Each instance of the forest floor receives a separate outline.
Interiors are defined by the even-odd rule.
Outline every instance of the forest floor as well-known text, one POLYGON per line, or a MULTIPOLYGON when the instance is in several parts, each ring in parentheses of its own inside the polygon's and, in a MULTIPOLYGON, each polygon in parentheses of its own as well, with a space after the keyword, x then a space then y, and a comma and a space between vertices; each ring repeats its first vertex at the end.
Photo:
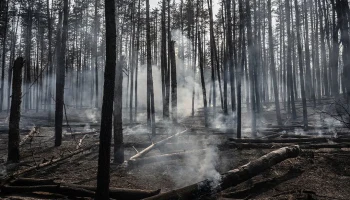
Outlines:
MULTIPOLYGON (((145 156, 151 156, 176 152, 182 152, 203 149, 208 149, 201 153, 189 154, 183 159, 168 160, 139 165, 129 169, 111 164, 111 187, 153 190, 160 189, 164 192, 189 185, 208 178, 216 178, 221 174, 233 169, 270 152, 274 149, 244 149, 230 148, 227 144, 229 138, 237 137, 232 128, 233 118, 225 118, 218 112, 214 120, 211 112, 211 125, 207 128, 203 125, 204 119, 203 109, 199 109, 194 116, 183 117, 175 126, 168 122, 160 121, 156 124, 157 135, 151 138, 144 123, 129 123, 125 119, 124 128, 125 160, 129 158, 152 143, 160 140, 187 128, 187 132, 162 147, 151 151, 145 156)), ((336 149, 326 149, 304 150, 299 157, 286 160, 276 165, 270 169, 247 181, 209 197, 202 197, 201 199, 327 199, 347 200, 350 196, 350 148, 338 148, 336 149)), ((31 111, 22 114, 21 123, 21 139, 36 125, 38 133, 21 147, 21 164, 14 169, 5 165, 7 152, 7 138, 8 114, 2 113, 0 117, 0 176, 5 176, 14 170, 25 169, 75 151, 82 137, 81 148, 87 147, 99 141, 99 115, 97 110, 67 110, 67 117, 69 126, 65 126, 62 147, 54 148, 54 128, 52 122, 48 121, 47 113, 31 111), (84 134, 71 135, 72 132, 81 132, 84 134)), ((298 117, 295 121, 286 118, 287 114, 282 110, 284 125, 288 128, 281 128, 276 125, 275 112, 273 104, 266 104, 258 119, 259 131, 256 138, 265 138, 270 135, 275 135, 279 138, 286 134, 299 136, 326 137, 330 138, 337 137, 339 132, 346 136, 348 131, 330 117, 321 113, 326 110, 332 100, 325 99, 316 108, 308 107, 310 131, 302 130, 302 108, 299 101, 297 105, 298 117)), ((28 177, 45 179, 53 178, 60 182, 84 185, 96 185, 98 153, 98 146, 61 162, 24 175, 28 177)), ((41 194, 0 196, 1 199, 67 199, 59 196, 54 197, 41 194)), ((253 137, 250 132, 250 114, 243 110, 243 138, 249 138, 253 137)), ((288 146, 294 144, 284 144, 288 146)))

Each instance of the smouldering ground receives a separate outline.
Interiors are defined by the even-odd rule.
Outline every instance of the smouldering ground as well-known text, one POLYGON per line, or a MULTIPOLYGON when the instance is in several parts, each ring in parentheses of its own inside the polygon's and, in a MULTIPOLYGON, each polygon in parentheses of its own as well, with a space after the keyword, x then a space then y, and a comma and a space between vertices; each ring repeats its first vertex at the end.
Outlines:
MULTIPOLYGON (((189 116, 180 120, 176 126, 160 121, 157 125, 157 136, 151 139, 144 123, 124 123, 125 159, 128 159, 136 153, 135 149, 140 150, 148 146, 153 141, 158 141, 184 129, 189 129, 186 133, 162 148, 151 151, 147 156, 209 148, 205 153, 189 155, 184 160, 171 160, 141 165, 131 169, 122 168, 112 164, 111 169, 111 186, 115 187, 141 189, 160 189, 164 192, 191 184, 207 178, 217 178, 219 174, 232 169, 271 151, 254 149, 246 150, 228 149, 223 145, 229 137, 235 137, 232 127, 233 118, 223 119, 222 114, 218 113, 210 128, 205 128, 203 123, 204 119, 203 110, 198 110, 194 117, 189 116)), ((211 197, 201 197, 204 199, 349 199, 350 193, 350 149, 340 149, 334 150, 320 149, 313 151, 307 151, 297 158, 287 160, 250 180, 211 197)), ((47 122, 47 113, 24 113, 21 124, 23 131, 22 136, 28 133, 32 126, 39 126, 39 133, 31 140, 21 147, 21 169, 67 154, 75 149, 83 135, 73 137, 69 135, 70 131, 79 132, 98 130, 98 124, 99 118, 94 115, 95 111, 80 111, 76 110, 69 112, 68 117, 70 127, 66 126, 63 144, 60 148, 54 148, 54 134, 52 124, 47 122)), ((96 185, 98 149, 93 148, 58 164, 39 170, 25 176, 27 177, 44 178, 54 178, 61 182, 88 185, 96 185)), ((267 134, 275 133, 312 134, 316 133, 320 136, 333 136, 335 132, 346 130, 338 127, 338 124, 329 119, 324 121, 319 114, 322 107, 315 109, 309 108, 310 125, 319 129, 304 132, 300 127, 301 121, 301 106, 298 102, 298 119, 294 122, 284 116, 285 125, 294 128, 284 130, 276 127, 274 107, 270 104, 265 105, 265 110, 260 116, 259 123, 261 132, 257 137, 263 137, 267 134)), ((11 173, 5 168, 7 141, 7 127, 6 116, 2 113, 1 118, 0 150, 2 174, 11 173)), ((244 112, 243 137, 250 137, 250 114, 244 112)), ((88 134, 83 141, 82 148, 98 142, 98 134, 88 134)), ((53 196, 25 196, 1 197, 12 199, 51 199, 53 196)), ((327 105, 328 101, 324 99, 324 104, 327 105)))

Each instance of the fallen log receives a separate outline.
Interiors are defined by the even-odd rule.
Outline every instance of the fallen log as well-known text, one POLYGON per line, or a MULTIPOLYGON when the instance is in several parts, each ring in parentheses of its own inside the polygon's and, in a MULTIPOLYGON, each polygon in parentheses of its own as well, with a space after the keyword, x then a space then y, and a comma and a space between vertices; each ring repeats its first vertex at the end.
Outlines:
MULTIPOLYGON (((137 200, 146 198, 159 194, 161 190, 160 189, 156 190, 144 190, 134 189, 114 188, 113 187, 109 189, 109 194, 110 198, 121 200, 137 200)), ((67 184, 65 183, 61 185, 63 185, 67 187, 78 188, 82 188, 82 189, 95 192, 97 188, 93 186, 88 186, 72 184, 67 184)))
MULTIPOLYGON (((12 182, 10 186, 30 186, 28 187, 15 187, 5 186, 5 190, 8 193, 12 191, 16 194, 16 188, 24 192, 33 192, 38 190, 38 187, 42 186, 46 187, 46 192, 51 189, 53 193, 57 193, 62 194, 62 192, 55 192, 55 188, 54 190, 53 187, 57 187, 59 186, 65 188, 82 189, 94 192, 96 191, 96 187, 92 186, 79 185, 75 184, 61 183, 57 182, 53 179, 44 179, 24 178, 20 178, 12 182)), ((156 195, 160 193, 160 189, 158 190, 148 190, 132 189, 116 188, 110 187, 110 197, 115 199, 128 200, 134 200, 141 199, 156 195)))
POLYGON ((70 187, 59 185, 40 185, 38 186, 2 186, 0 189, 1 189, 1 193, 6 194, 13 194, 26 193, 41 192, 45 192, 59 194, 66 196, 73 197, 94 197, 95 193, 95 192, 81 188, 70 187))
POLYGON ((43 179, 27 178, 21 178, 17 179, 11 183, 11 186, 27 186, 44 185, 51 185, 55 184, 55 183, 54 179, 43 179))
POLYGON ((69 137, 82 136, 89 135, 93 135, 99 133, 96 131, 90 131, 88 132, 81 132, 67 133, 64 134, 65 137, 69 137))
MULTIPOLYGON (((283 147, 286 144, 282 143, 237 143, 231 142, 220 146, 222 147, 219 148, 227 148, 248 149, 274 149, 283 147)), ((322 144, 313 144, 310 143, 306 144, 299 144, 300 148, 303 149, 311 149, 330 148, 350 148, 350 144, 348 143, 342 143, 328 144, 330 143, 322 144)))
POLYGON ((20 145, 21 147, 24 143, 25 145, 25 143, 28 139, 33 138, 34 134, 37 133, 36 127, 33 127, 29 133, 25 136, 24 136, 20 142, 19 146, 20 145))
POLYGON ((224 174, 222 174, 218 180, 209 179, 175 190, 174 190, 151 197, 144 199, 147 200, 187 200, 194 199, 203 196, 207 196, 218 192, 234 186, 247 180, 257 175, 280 162, 281 162, 289 158, 293 158, 298 156, 300 152, 299 146, 293 146, 289 147, 286 147, 276 150, 265 155, 238 168, 231 170, 224 174))
POLYGON ((315 143, 328 142, 328 139, 330 138, 320 138, 314 137, 316 138, 285 138, 279 139, 281 138, 271 139, 260 139, 242 138, 244 139, 229 138, 229 141, 232 141, 236 143, 265 143, 263 144, 270 143, 306 143, 304 142, 315 143))
POLYGON ((179 132, 158 142, 152 144, 146 148, 130 158, 130 160, 134 160, 144 156, 145 155, 150 151, 155 148, 159 147, 163 145, 172 139, 180 135, 181 135, 187 131, 187 128, 186 130, 179 132))
POLYGON ((144 164, 148 164, 150 163, 166 161, 178 159, 182 159, 190 155, 199 155, 209 150, 207 149, 199 149, 201 150, 196 150, 179 152, 175 153, 158 155, 159 156, 153 156, 141 158, 133 160, 128 160, 127 162, 127 166, 130 168, 144 164))

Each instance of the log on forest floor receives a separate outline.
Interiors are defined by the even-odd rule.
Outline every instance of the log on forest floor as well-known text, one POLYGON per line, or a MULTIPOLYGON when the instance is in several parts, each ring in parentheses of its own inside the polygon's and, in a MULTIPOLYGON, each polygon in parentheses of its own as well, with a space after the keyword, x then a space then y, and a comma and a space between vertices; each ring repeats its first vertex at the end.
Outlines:
MULTIPOLYGON (((229 148, 229 149, 233 148, 242 149, 274 149, 283 147, 287 144, 283 143, 240 143, 231 142, 224 144, 219 147, 221 149, 225 149, 229 148)), ((350 148, 350 143, 339 143, 331 144, 327 143, 323 144, 317 144, 305 143, 303 144, 299 144, 300 148, 303 149, 312 149, 331 148, 350 148)))
POLYGON ((204 153, 210 149, 199 149, 201 150, 196 150, 180 152, 168 154, 164 154, 155 156, 145 157, 133 160, 128 160, 127 162, 127 166, 128 168, 132 168, 140 165, 152 163, 156 162, 160 162, 178 159, 182 159, 190 155, 199 155, 204 153))
POLYGON ((238 168, 231 170, 224 174, 222 174, 218 180, 209 179, 178 189, 174 190, 151 197, 145 200, 175 200, 179 199, 186 200, 194 199, 203 196, 207 196, 237 185, 245 181, 250 179, 273 166, 289 158, 293 158, 298 156, 300 152, 299 146, 293 146, 289 147, 286 147, 276 150, 265 155, 238 168))
MULTIPOLYGON (((0 191, 4 194, 32 193, 33 192, 46 192, 58 194, 67 196, 76 197, 93 197, 97 187, 91 186, 79 185, 73 184, 61 183, 57 182, 52 179, 38 179, 24 178, 26 179, 20 178, 22 179, 18 179, 11 184, 11 186, 3 186, 0 191)), ((126 200, 136 200, 145 198, 153 196, 159 194, 161 190, 145 190, 133 189, 115 188, 111 187, 109 191, 111 198, 121 200, 119 199, 126 200)))
POLYGON ((245 138, 243 139, 229 138, 229 141, 232 141, 236 143, 265 143, 263 144, 270 143, 303 143, 307 142, 312 143, 321 143, 328 142, 329 139, 332 139, 330 138, 320 138, 314 137, 316 138, 285 138, 267 139, 257 139, 245 138))

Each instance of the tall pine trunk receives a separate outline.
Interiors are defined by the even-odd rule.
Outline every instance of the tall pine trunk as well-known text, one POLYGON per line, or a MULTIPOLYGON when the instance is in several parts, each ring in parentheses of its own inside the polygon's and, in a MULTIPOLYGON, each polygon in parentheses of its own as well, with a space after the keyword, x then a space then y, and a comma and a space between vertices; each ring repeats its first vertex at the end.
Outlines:
MULTIPOLYGON (((106 36, 106 64, 104 78, 104 87, 101 120, 100 138, 99 151, 98 168, 97 177, 97 188, 95 196, 95 200, 109 199, 110 168, 110 150, 112 130, 112 121, 113 109, 114 91, 115 84, 116 62, 116 34, 115 11, 115 0, 105 0, 105 10, 106 36)), ((119 98, 123 98, 120 95, 119 98)))
POLYGON ((68 33, 68 0, 64 0, 63 12, 64 16, 63 20, 62 37, 61 41, 59 41, 61 44, 57 65, 56 84, 56 100, 55 121, 55 146, 60 146, 62 142, 62 131, 63 115, 64 97, 65 75, 65 67, 66 61, 65 63, 66 44, 68 33))
POLYGON ((278 125, 282 125, 282 122, 280 110, 279 93, 278 89, 275 64, 274 55, 274 45, 273 41, 272 24, 272 13, 271 0, 268 0, 267 4, 268 8, 268 16, 269 26, 268 30, 269 34, 269 46, 271 63, 270 64, 270 70, 272 78, 273 84, 273 88, 275 101, 276 115, 278 125))

